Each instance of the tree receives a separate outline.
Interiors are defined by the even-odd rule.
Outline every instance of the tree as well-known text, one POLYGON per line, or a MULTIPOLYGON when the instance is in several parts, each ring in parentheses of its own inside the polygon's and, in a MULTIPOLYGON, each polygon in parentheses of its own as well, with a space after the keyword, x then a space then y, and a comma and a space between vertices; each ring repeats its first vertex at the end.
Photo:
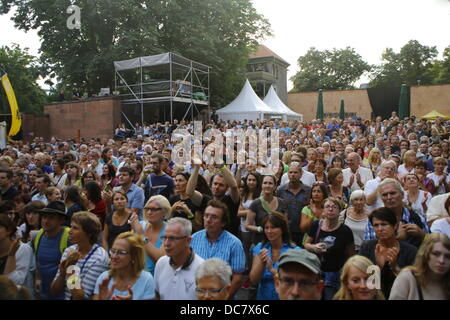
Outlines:
POLYGON ((433 66, 433 72, 435 75, 433 82, 435 84, 449 84, 450 82, 450 46, 449 46, 444 49, 443 58, 443 60, 436 60, 433 66))
MULTIPOLYGON (((42 106, 48 102, 46 94, 39 86, 36 82, 40 75, 39 65, 36 58, 29 54, 28 53, 28 49, 22 49, 17 45, 10 46, 4 46, 0 47, 0 66, 8 75, 16 97, 20 112, 25 112, 42 113, 42 106)), ((2 96, 1 102, 2 108, 2 113, 10 113, 9 104, 3 89, 0 89, 2 96)))
POLYGON ((334 90, 341 90, 354 88, 353 84, 360 78, 363 73, 370 70, 370 66, 362 58, 353 48, 348 47, 344 49, 337 49, 320 51, 313 47, 311 47, 306 54, 298 59, 298 63, 300 70, 290 79, 294 82, 294 87, 293 91, 315 91, 319 89, 334 90))
POLYGON ((413 85, 417 85, 419 80, 421 85, 432 84, 434 78, 432 69, 433 65, 433 60, 438 54, 436 47, 430 47, 422 45, 417 40, 411 40, 401 48, 399 53, 395 53, 392 48, 387 48, 382 55, 382 64, 375 67, 371 78, 370 87, 378 87, 399 86, 402 84, 413 85))
POLYGON ((133 0, 129 1, 115 0, 80 0, 75 3, 81 8, 81 29, 69 30, 66 25, 67 18, 66 9, 74 1, 66 0, 28 0, 24 1, 4 0, 3 10, 8 11, 12 2, 18 7, 13 19, 21 30, 38 29, 41 40, 42 61, 51 77, 57 76, 59 81, 98 89, 102 87, 112 87, 114 78, 113 61, 161 53, 170 51, 212 66, 211 89, 214 99, 213 103, 222 104, 235 94, 244 80, 245 67, 249 53, 256 46, 258 41, 270 34, 270 26, 267 20, 257 13, 250 0, 174 0, 170 1, 154 0, 133 0))

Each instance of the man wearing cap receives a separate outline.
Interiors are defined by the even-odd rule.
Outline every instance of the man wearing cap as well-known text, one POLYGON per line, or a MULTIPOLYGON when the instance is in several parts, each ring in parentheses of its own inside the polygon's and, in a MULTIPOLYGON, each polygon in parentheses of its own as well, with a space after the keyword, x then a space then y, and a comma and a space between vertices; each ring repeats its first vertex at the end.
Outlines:
POLYGON ((319 259, 316 255, 305 250, 299 250, 289 249, 280 256, 279 261, 277 274, 274 279, 275 283, 275 288, 279 296, 279 300, 320 300, 321 298, 324 284, 322 280, 320 280, 320 263, 319 259))
POLYGON ((62 226, 67 216, 64 202, 57 200, 49 203, 45 208, 40 211, 42 228, 32 239, 31 243, 35 254, 36 260, 35 290, 38 297, 47 300, 64 300, 64 292, 59 296, 53 296, 50 291, 51 284, 56 275, 63 251, 71 244, 68 238, 68 232, 70 228, 62 226))

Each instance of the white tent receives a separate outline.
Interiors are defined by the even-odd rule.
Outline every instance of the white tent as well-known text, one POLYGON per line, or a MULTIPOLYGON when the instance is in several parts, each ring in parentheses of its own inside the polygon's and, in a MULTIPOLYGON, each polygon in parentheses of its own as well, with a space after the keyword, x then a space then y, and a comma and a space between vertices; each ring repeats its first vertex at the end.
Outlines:
POLYGON ((253 89, 248 80, 247 79, 243 88, 237 97, 229 104, 223 108, 220 109, 216 112, 220 119, 225 121, 229 120, 231 121, 235 120, 239 121, 243 121, 244 119, 256 121, 257 119, 261 119, 259 120, 270 118, 271 115, 281 115, 281 113, 273 110, 262 101, 256 94, 253 89))
POLYGON ((269 91, 263 101, 273 110, 282 113, 282 120, 285 121, 296 120, 303 121, 303 115, 297 113, 293 111, 283 103, 272 86, 271 86, 269 91))

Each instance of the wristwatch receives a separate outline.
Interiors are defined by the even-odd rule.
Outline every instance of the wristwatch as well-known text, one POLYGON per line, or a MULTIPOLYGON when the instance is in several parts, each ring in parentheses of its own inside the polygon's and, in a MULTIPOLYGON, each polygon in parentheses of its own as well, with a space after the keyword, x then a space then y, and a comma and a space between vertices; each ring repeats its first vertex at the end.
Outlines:
POLYGON ((146 237, 144 237, 143 240, 145 244, 145 245, 149 243, 151 241, 146 237))

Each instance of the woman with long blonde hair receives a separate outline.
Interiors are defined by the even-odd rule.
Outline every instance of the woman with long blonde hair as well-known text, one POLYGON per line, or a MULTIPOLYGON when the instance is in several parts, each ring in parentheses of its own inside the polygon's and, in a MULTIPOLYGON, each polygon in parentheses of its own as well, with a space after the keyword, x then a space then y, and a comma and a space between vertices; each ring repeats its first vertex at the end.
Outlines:
POLYGON ((426 236, 422 244, 417 253, 414 265, 407 267, 401 271, 395 280, 389 298, 391 300, 450 300, 450 240, 445 234, 437 233, 433 233, 426 236))
MULTIPOLYGON (((342 269, 341 278, 341 285, 339 290, 333 298, 335 300, 386 300, 381 290, 376 288, 370 289, 368 285, 368 280, 372 273, 371 268, 373 264, 368 258, 359 255, 355 255, 347 260, 342 269)), ((376 278, 374 285, 376 285, 376 278)))
POLYGON ((377 148, 375 147, 371 149, 367 158, 363 160, 363 166, 372 170, 374 176, 378 176, 377 175, 381 167, 382 160, 382 156, 381 151, 377 148))

